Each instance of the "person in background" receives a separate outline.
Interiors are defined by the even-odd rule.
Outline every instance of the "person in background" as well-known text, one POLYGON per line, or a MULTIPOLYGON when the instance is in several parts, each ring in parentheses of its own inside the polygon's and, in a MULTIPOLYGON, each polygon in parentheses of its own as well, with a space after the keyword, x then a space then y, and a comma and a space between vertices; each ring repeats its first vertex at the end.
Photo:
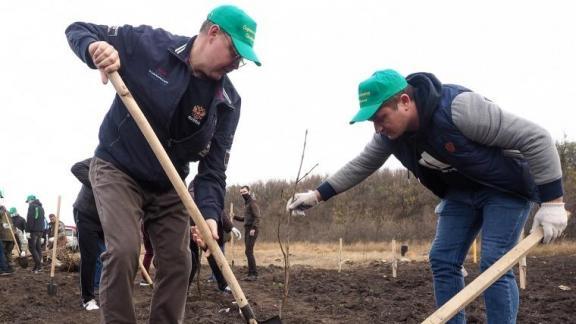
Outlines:
MULTIPOLYGON (((414 73, 405 78, 396 71, 389 69, 375 72, 371 77, 359 84, 358 90, 360 109, 350 122, 371 121, 376 132, 360 154, 327 179, 314 190, 298 194, 287 202, 287 210, 300 212, 347 190, 360 183, 377 170, 393 155, 426 187, 442 199, 436 209, 438 216, 436 234, 429 255, 434 283, 434 290, 437 308, 442 306, 464 287, 462 265, 473 240, 481 231, 481 271, 486 270, 516 245, 533 203, 539 203, 540 207, 534 217, 533 229, 542 227, 544 234, 543 243, 550 243, 562 233, 567 224, 567 214, 564 208, 561 164, 558 153, 550 134, 537 124, 502 110, 496 103, 462 86, 442 83, 432 73, 414 73)), ((509 270, 483 293, 488 323, 516 323, 519 303, 519 294, 513 271, 509 270)), ((461 310, 448 323, 466 323, 465 313, 461 310)))
POLYGON ((6 276, 10 275, 14 272, 13 268, 9 265, 6 259, 4 251, 4 248, 2 244, 0 244, 0 276, 6 276))
MULTIPOLYGON (((56 218, 55 214, 49 214, 49 219, 50 221, 48 225, 48 248, 51 249, 54 243, 54 239, 56 227, 56 218)), ((67 241, 65 225, 61 220, 59 220, 58 233, 57 237, 58 241, 57 247, 60 249, 66 247, 66 243, 67 241)))
POLYGON ((73 164, 71 170, 72 174, 83 184, 73 205, 73 212, 78 234, 78 243, 81 257, 80 272, 81 304, 83 308, 88 311, 98 310, 99 308, 95 297, 100 278, 97 266, 99 262, 100 256, 105 250, 104 243, 104 233, 98 215, 91 184, 89 178, 89 170, 91 158, 73 164))
MULTIPOLYGON (((146 271, 150 274, 150 266, 152 262, 154 256, 154 252, 150 240, 149 236, 145 228, 144 223, 142 223, 141 226, 142 239, 144 247, 145 253, 143 259, 143 265, 146 271)), ((141 273, 142 279, 139 285, 145 287, 151 285, 147 281, 143 273, 141 273)))
MULTIPOLYGON (((225 242, 230 239, 230 235, 234 235, 237 241, 241 239, 241 234, 239 230, 235 228, 227 214, 223 211, 218 229, 219 238, 217 242, 220 247, 224 246, 225 242)), ((190 247, 193 267, 190 276, 189 284, 191 283, 199 269, 199 248, 206 252, 207 248, 207 245, 197 233, 197 232, 193 230, 191 231, 192 237, 190 247)), ((218 290, 222 292, 230 293, 231 291, 214 257, 211 253, 207 253, 206 256, 208 263, 211 269, 213 278, 217 285, 218 290)))
POLYGON ((4 248, 4 253, 6 261, 9 265, 13 264, 12 256, 14 247, 16 243, 12 234, 11 228, 13 229, 14 227, 12 223, 12 218, 10 217, 8 212, 4 206, 0 205, 0 241, 4 248))
POLYGON ((20 216, 15 207, 10 207, 9 212, 12 218, 12 221, 14 225, 16 240, 19 247, 22 252, 26 250, 28 246, 26 238, 26 220, 21 216, 20 216))
POLYGON ((248 263, 248 274, 244 281, 255 281, 258 277, 256 262, 254 255, 254 247, 257 239, 261 216, 259 206, 256 200, 251 193, 249 185, 241 186, 240 193, 245 202, 244 216, 235 215, 234 219, 241 222, 244 222, 245 234, 245 253, 248 263))
POLYGON ((44 214, 44 210, 41 202, 33 195, 28 195, 25 202, 29 204, 28 209, 26 226, 26 231, 28 234, 29 242, 28 246, 33 258, 35 264, 32 270, 33 273, 38 273, 43 271, 42 266, 42 237, 45 231, 45 226, 46 222, 44 214))

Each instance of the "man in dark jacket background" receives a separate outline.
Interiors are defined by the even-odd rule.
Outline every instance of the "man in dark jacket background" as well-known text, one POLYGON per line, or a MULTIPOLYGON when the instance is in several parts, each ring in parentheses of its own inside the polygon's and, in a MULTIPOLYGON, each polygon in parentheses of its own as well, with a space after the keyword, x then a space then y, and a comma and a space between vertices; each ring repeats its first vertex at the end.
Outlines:
POLYGON ((254 248, 258 235, 261 215, 260 214, 260 210, 256 200, 255 200, 250 191, 250 186, 241 186, 240 193, 245 202, 244 216, 234 216, 234 219, 238 221, 244 222, 245 232, 245 252, 248 264, 248 276, 243 280, 249 281, 253 281, 257 280, 258 275, 255 257, 254 256, 254 248))
MULTIPOLYGON (((121 76, 150 123, 182 179, 189 175, 189 162, 198 162, 198 172, 194 180, 196 201, 211 230, 213 237, 217 239, 217 225, 224 203, 227 164, 240 114, 241 99, 226 74, 239 68, 245 59, 260 63, 253 49, 256 30, 256 22, 239 8, 232 6, 219 6, 210 12, 198 35, 192 38, 174 35, 164 30, 145 26, 106 26, 80 22, 71 24, 66 30, 67 41, 75 54, 91 68, 100 70, 102 79, 106 84, 108 73, 118 72, 121 76)), ((182 323, 184 316, 187 286, 191 265, 189 245, 189 215, 149 145, 117 95, 100 128, 99 143, 90 166, 90 182, 106 239, 106 252, 102 253, 103 270, 101 279, 100 300, 103 322, 135 323, 136 319, 132 298, 133 292, 133 279, 137 271, 140 246, 139 228, 142 220, 149 235, 155 254, 157 269, 149 319, 150 323, 182 323)))
POLYGON ((78 242, 81 256, 80 275, 82 306, 89 311, 99 309, 95 297, 95 278, 97 262, 103 250, 101 248, 104 244, 104 233, 99 219, 97 210, 89 179, 89 169, 91 158, 76 163, 72 166, 71 171, 76 178, 81 182, 82 186, 73 205, 73 213, 78 233, 78 242))
POLYGON ((0 205, 0 241, 4 248, 4 252, 7 263, 11 265, 13 263, 12 256, 14 247, 16 243, 12 235, 11 231, 14 227, 12 220, 8 212, 4 206, 0 205))
POLYGON ((32 255, 35 264, 31 272, 37 273, 42 272, 42 251, 41 242, 45 229, 46 219, 45 221, 44 211, 42 204, 34 195, 29 195, 26 199, 26 203, 29 204, 27 216, 27 226, 26 230, 29 234, 29 249, 32 255))

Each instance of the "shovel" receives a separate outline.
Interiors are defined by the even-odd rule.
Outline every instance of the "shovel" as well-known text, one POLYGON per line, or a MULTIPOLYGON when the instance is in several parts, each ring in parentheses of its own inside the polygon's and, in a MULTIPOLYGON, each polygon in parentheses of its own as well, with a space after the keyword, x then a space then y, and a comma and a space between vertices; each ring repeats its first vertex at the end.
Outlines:
POLYGON ((52 253, 51 267, 50 276, 50 280, 47 287, 49 297, 50 296, 56 296, 57 292, 57 286, 54 282, 54 276, 56 261, 56 255, 58 239, 59 221, 59 217, 61 201, 61 196, 58 196, 57 205, 54 233, 54 239, 52 253))
POLYGON ((146 281, 150 286, 151 287, 153 288, 153 282, 148 272, 145 268, 142 261, 139 258, 138 263, 139 261, 139 266, 140 270, 146 281))
POLYGON ((277 324, 281 323, 281 319, 277 316, 267 320, 258 322, 242 290, 229 265, 217 243, 212 237, 210 230, 207 224, 190 195, 186 186, 180 177, 163 147, 143 113, 123 81, 118 72, 113 72, 108 75, 109 79, 112 83, 117 93, 148 142, 163 168, 179 196, 208 246, 224 276, 241 311, 247 323, 254 324, 258 323, 277 324))
POLYGON ((541 241, 543 237, 543 232, 542 228, 537 228, 531 234, 521 241, 512 249, 486 270, 457 294, 422 322, 422 324, 438 324, 447 322, 462 309, 472 301, 515 265, 518 261, 541 241))
POLYGON ((4 213, 5 218, 6 216, 7 223, 8 223, 11 235, 18 253, 17 262, 21 268, 26 269, 28 266, 28 260, 24 252, 24 256, 22 253, 16 239, 13 228, 12 229, 12 224, 9 218, 8 214, 4 213))

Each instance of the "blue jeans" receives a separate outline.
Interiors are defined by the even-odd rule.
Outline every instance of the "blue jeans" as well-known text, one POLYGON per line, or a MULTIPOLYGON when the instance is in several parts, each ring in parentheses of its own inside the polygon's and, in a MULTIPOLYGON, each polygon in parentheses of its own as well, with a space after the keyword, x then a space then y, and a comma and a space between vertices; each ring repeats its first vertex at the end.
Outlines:
MULTIPOLYGON (((481 258, 480 267, 481 271, 485 270, 516 245, 519 237, 531 208, 531 203, 523 199, 491 189, 482 189, 474 192, 449 192, 437 207, 438 220, 436 235, 429 255, 434 281, 434 289, 437 308, 444 304, 464 287, 464 279, 461 272, 461 268, 470 247, 477 234, 481 231, 481 258)), ((518 287, 511 269, 484 292, 484 299, 486 307, 488 323, 516 323, 519 300, 518 287)), ((447 323, 466 323, 465 314, 462 310, 447 323)))
POLYGON ((7 260, 5 256, 4 249, 2 242, 1 240, 0 243, 0 271, 7 271, 9 268, 9 264, 8 266, 7 260))

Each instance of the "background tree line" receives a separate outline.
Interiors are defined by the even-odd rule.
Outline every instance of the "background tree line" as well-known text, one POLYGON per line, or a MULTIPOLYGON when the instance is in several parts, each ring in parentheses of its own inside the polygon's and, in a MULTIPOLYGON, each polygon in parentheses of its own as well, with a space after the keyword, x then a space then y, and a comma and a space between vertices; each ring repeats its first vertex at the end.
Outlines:
MULTIPOLYGON (((434 209, 439 199, 418 182, 418 180, 405 169, 381 169, 357 186, 338 196, 307 212, 305 216, 292 218, 290 228, 290 240, 315 242, 334 241, 341 237, 347 242, 390 240, 394 238, 398 240, 430 240, 434 236, 436 220, 434 209)), ((285 209, 286 202, 292 193, 294 185, 293 181, 269 180, 248 184, 259 202, 263 219, 261 223, 260 238, 267 241, 276 240, 279 222, 282 222, 281 232, 284 236, 287 230, 285 225, 287 216, 285 209)), ((576 142, 570 142, 565 139, 557 144, 562 165, 566 207, 571 213, 576 213, 576 142)), ((235 214, 242 213, 245 204, 239 194, 240 186, 231 186, 227 189, 226 204, 226 211, 229 211, 230 203, 233 203, 235 214)), ((327 176, 312 175, 298 184, 298 191, 316 188, 327 176)), ((565 234, 568 239, 576 239, 576 222, 572 216, 565 234)), ((531 218, 527 221, 526 229, 530 230, 531 218)))

